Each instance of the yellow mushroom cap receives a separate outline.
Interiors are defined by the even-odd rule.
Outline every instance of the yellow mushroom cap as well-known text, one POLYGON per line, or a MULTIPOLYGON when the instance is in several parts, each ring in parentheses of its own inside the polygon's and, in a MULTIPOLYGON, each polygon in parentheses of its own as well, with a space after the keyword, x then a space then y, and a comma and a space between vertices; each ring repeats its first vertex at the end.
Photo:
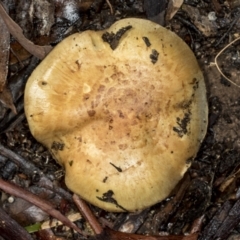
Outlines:
POLYGON ((73 191, 89 202, 103 209, 110 211, 134 211, 146 208, 166 198, 185 173, 195 156, 206 133, 208 112, 204 79, 194 55, 187 45, 174 33, 148 20, 130 18, 118 21, 108 29, 101 31, 87 31, 71 35, 56 46, 34 71, 27 82, 25 93, 25 111, 31 132, 35 138, 49 149, 54 157, 65 169, 66 173, 65 177, 66 185, 73 191))

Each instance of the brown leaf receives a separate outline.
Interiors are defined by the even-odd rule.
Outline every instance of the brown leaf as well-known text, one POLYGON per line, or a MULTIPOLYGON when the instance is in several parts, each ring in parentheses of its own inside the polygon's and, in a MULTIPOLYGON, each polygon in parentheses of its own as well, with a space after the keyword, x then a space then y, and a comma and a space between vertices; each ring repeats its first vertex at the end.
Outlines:
POLYGON ((80 11, 83 12, 89 10, 89 9, 94 1, 95 0, 82 0, 79 4, 80 11))
POLYGON ((31 57, 31 55, 26 49, 22 47, 20 43, 16 41, 12 41, 10 45, 11 49, 9 59, 9 64, 11 65, 15 64, 20 61, 20 62, 24 61, 30 57, 31 57))
POLYGON ((0 93, 2 92, 6 82, 8 71, 8 61, 9 57, 10 39, 10 35, 4 22, 2 18, 0 18, 0 27, 1 31, 0 38, 0 93))
POLYGON ((182 5, 184 1, 182 0, 170 0, 168 4, 168 6, 166 16, 166 21, 168 21, 172 19, 182 5))
MULTIPOLYGON (((6 86, 7 85, 5 85, 2 90, 2 92, 0 92, 0 102, 7 108, 11 109, 13 112, 13 113, 17 114, 17 111, 14 105, 12 95, 10 91, 6 86)), ((0 71, 1 73, 1 69, 0 71)))
POLYGON ((197 7, 195 7, 185 4, 182 5, 182 10, 183 10, 187 13, 190 18, 192 22, 196 27, 204 36, 208 37, 212 35, 216 32, 217 26, 216 22, 209 19, 208 15, 207 14, 203 15, 199 10, 197 7))
POLYGON ((9 16, 6 12, 4 8, 0 2, 0 15, 2 19, 5 23, 9 32, 13 35, 16 40, 29 52, 40 59, 42 59, 51 51, 52 47, 50 46, 41 46, 33 44, 33 43, 26 38, 25 37, 22 30, 19 26, 19 25, 14 22, 9 16))

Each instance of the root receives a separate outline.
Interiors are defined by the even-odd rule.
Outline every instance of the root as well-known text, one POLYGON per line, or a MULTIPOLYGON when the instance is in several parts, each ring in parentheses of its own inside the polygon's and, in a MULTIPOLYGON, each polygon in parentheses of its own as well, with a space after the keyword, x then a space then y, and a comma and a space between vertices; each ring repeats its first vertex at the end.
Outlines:
POLYGON ((219 66, 217 62, 218 57, 228 48, 233 44, 239 40, 240 40, 240 37, 237 38, 231 42, 220 51, 216 56, 214 60, 215 66, 216 64, 217 69, 219 72, 224 78, 235 86, 239 88, 240 88, 240 85, 239 85, 234 82, 223 73, 219 66))

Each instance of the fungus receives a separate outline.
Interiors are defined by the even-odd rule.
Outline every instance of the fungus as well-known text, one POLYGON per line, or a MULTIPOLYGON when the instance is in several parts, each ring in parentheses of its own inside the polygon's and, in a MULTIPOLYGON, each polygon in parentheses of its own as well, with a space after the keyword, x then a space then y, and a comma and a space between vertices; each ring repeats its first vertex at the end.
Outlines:
POLYGON ((109 29, 101 31, 87 31, 71 35, 56 46, 34 71, 28 80, 25 92, 25 112, 32 135, 49 149, 56 161, 63 166, 66 172, 65 181, 68 188, 90 203, 108 211, 134 211, 146 208, 166 198, 186 172, 195 156, 206 133, 208 111, 204 78, 192 51, 176 34, 148 20, 130 18, 121 20, 112 25, 109 29))

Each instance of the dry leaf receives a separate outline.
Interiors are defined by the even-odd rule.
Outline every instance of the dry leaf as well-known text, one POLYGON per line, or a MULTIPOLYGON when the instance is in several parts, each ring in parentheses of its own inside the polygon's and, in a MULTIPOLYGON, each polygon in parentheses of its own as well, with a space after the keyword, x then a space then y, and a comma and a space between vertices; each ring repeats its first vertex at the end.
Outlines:
POLYGON ((216 22, 209 19, 209 17, 201 14, 198 8, 185 4, 183 4, 182 8, 188 15, 193 23, 196 27, 204 36, 208 37, 212 35, 216 32, 217 28, 216 22))
POLYGON ((0 101, 3 105, 3 106, 12 110, 13 112, 13 113, 17 114, 17 111, 13 102, 13 100, 12 95, 10 91, 6 86, 5 84, 1 93, 0 91, 0 101))
POLYGON ((10 39, 10 35, 6 26, 2 18, 0 18, 0 27, 2 35, 1 33, 0 36, 0 92, 2 92, 6 82, 8 71, 8 61, 9 57, 10 39))
POLYGON ((170 0, 168 4, 168 6, 166 16, 166 21, 168 21, 172 19, 182 5, 183 4, 183 0, 170 0))

